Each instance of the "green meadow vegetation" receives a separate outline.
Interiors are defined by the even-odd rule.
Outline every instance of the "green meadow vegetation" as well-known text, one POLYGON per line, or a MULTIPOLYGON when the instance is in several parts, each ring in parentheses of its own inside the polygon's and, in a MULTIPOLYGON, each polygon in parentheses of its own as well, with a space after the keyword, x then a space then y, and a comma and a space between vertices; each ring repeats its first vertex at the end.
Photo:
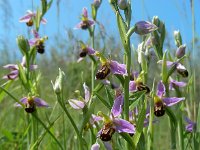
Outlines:
MULTIPOLYGON (((200 86, 199 50, 200 46, 199 38, 195 33, 195 26, 188 30, 193 30, 193 38, 191 43, 186 43, 186 52, 178 56, 177 52, 183 44, 181 34, 175 37, 165 30, 164 21, 156 17, 147 23, 148 31, 142 24, 141 31, 139 23, 130 24, 131 5, 134 5, 134 1, 127 0, 125 4, 115 0, 111 0, 102 2, 107 3, 116 15, 115 25, 119 27, 119 36, 117 37, 110 34, 106 29, 102 30, 98 24, 92 25, 87 27, 89 38, 83 43, 81 39, 75 35, 73 29, 66 29, 66 34, 63 38, 61 35, 55 35, 55 44, 46 45, 45 37, 37 38, 33 36, 37 41, 41 40, 45 47, 45 51, 42 55, 38 51, 38 42, 31 46, 29 37, 17 37, 17 50, 10 53, 9 45, 5 40, 1 40, 2 45, 0 65, 2 66, 0 70, 0 150, 22 150, 26 149, 55 150, 59 149, 70 150, 100 149, 127 150, 137 149, 138 150, 166 150, 170 149, 185 150, 196 150, 200 149, 200 112, 199 108, 200 86), (116 74, 112 72, 111 63, 114 60, 125 65, 126 74, 116 74), (7 64, 16 64, 18 72, 17 78, 12 79, 12 76, 7 76, 8 79, 3 79, 3 76, 8 75, 10 70, 3 68, 7 64), (118 132, 118 124, 116 124, 118 118, 128 121, 132 126, 124 132, 118 132), (34 100, 32 106, 29 99, 38 97, 47 102, 49 107, 39 108, 34 100), (96 51, 90 55, 87 50, 86 56, 82 61, 78 62, 80 52, 88 46, 96 51), (103 74, 110 83, 106 84, 101 80, 102 75, 98 80, 97 73, 106 68, 110 71, 107 75, 103 74), (123 102, 120 106, 116 106, 121 115, 117 116, 114 115, 114 108, 116 100, 119 95, 123 97, 123 102), (169 89, 171 81, 171 77, 176 81, 186 83, 186 86, 173 86, 174 90, 169 89), (166 97, 172 97, 185 98, 176 102, 175 106, 171 99, 168 106, 163 99, 166 97), (149 48, 145 45, 141 48, 134 46, 136 40, 138 45, 142 42, 146 44, 149 39, 151 39, 151 44, 149 48), (161 101, 164 110, 164 114, 156 116, 156 109, 161 109, 161 106, 156 108, 161 101), (91 122, 92 113, 104 119, 103 120, 91 122), (28 97, 26 102, 22 102, 21 106, 16 107, 16 103, 20 101, 23 97, 28 97), (88 88, 91 95, 86 103, 85 90, 88 88), (130 82, 134 80, 137 88, 131 91, 130 82), (104 135, 110 140, 103 138, 103 133, 109 125, 109 134, 104 135), (133 71, 137 71, 139 76, 134 75, 132 80, 131 77, 133 71), (177 67, 179 63, 185 66, 178 71, 177 67), (23 55, 26 59, 24 67, 21 61, 23 55), (167 65, 167 61, 175 62, 169 68, 167 65), (84 103, 83 107, 76 101, 70 101, 76 99, 84 103), (162 89, 164 85, 164 91, 156 88, 162 83, 162 89), (129 118, 129 114, 132 110, 134 120, 129 118), (37 65, 37 69, 30 69, 32 64, 37 65), (74 110, 73 103, 79 108, 74 110), (145 119, 149 119, 147 125, 145 125, 145 119), (138 35, 131 38, 132 33, 138 35), (88 87, 83 88, 84 82, 88 87), (159 90, 161 91, 162 95, 157 94, 159 90), (31 109, 31 112, 27 112, 27 108, 31 109), (158 63, 159 59, 163 62, 158 63), (190 120, 188 123, 186 117, 190 120)), ((39 33, 40 25, 44 16, 55 2, 59 3, 59 0, 41 0, 41 4, 33 19, 34 25, 31 27, 39 33)), ((99 12, 94 0, 92 7, 88 6, 86 7, 93 10, 93 14, 88 14, 94 21, 99 12)), ((191 19, 195 15, 193 11, 193 1, 191 0, 191 8, 192 14, 191 19)), ((82 22, 85 18, 89 19, 82 14, 82 22)), ((6 3, 1 8, 9 7, 6 3)), ((15 41, 15 39, 9 39, 9 41, 15 41)), ((81 26, 81 30, 85 27, 81 26)))

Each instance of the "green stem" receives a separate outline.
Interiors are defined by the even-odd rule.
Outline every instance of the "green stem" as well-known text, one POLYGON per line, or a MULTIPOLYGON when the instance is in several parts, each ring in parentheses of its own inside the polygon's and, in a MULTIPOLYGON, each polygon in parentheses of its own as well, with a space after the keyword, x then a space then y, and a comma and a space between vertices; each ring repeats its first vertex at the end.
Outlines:
POLYGON ((180 111, 180 114, 178 122, 178 134, 179 140, 180 150, 184 150, 184 143, 183 130, 182 123, 183 125, 182 119, 182 115, 180 111))
POLYGON ((129 120, 129 89, 130 75, 131 59, 131 51, 130 46, 130 42, 128 39, 127 43, 128 41, 127 45, 127 49, 124 51, 126 51, 125 56, 126 56, 126 60, 124 61, 126 61, 126 65, 127 73, 129 75, 125 76, 124 89, 124 109, 125 119, 128 120, 129 120))
POLYGON ((67 148, 66 144, 66 140, 67 142, 66 138, 65 125, 65 118, 63 113, 62 117, 63 121, 63 135, 64 133, 63 137, 63 141, 64 149, 67 149, 66 146, 67 148))
POLYGON ((36 119, 37 119, 37 120, 45 129, 52 137, 61 149, 64 150, 62 146, 55 136, 49 131, 48 127, 46 127, 46 126, 38 117, 38 116, 33 113, 32 112, 32 116, 36 119))
POLYGON ((135 26, 134 26, 132 27, 128 30, 128 31, 126 35, 128 39, 129 39, 131 35, 135 32, 135 26))
MULTIPOLYGON (((37 127, 38 129, 37 123, 37 119, 32 116, 32 138, 31 145, 37 141, 38 135, 38 130, 37 127)), ((37 116, 37 114, 38 113, 34 112, 34 115, 37 116)), ((35 148, 37 149, 37 145, 35 148)))
MULTIPOLYGON (((31 133, 32 132, 28 131, 27 142, 27 149, 31 148, 29 147, 31 144, 31 133)), ((28 114, 26 114, 27 118, 26 121, 27 119, 27 128, 30 124, 29 125, 30 122, 30 118, 28 114)), ((30 131, 30 128, 29 129, 30 131)))
MULTIPOLYGON (((95 67, 94 63, 95 63, 93 59, 92 61, 91 68, 91 90, 93 93, 94 87, 94 65, 95 67)), ((92 27, 94 28, 89 29, 89 33, 91 41, 91 46, 94 50, 94 36, 95 26, 92 27)))
POLYGON ((154 117, 153 108, 153 101, 151 101, 150 108, 150 114, 149 125, 147 134, 148 134, 147 149, 148 150, 153 150, 153 121, 154 117))
POLYGON ((68 111, 65 106, 66 105, 62 103, 62 99, 60 95, 59 94, 55 95, 57 96, 57 99, 60 105, 64 111, 71 123, 76 133, 80 143, 79 143, 82 147, 82 138, 80 133, 79 132, 78 128, 75 123, 73 119, 68 111))

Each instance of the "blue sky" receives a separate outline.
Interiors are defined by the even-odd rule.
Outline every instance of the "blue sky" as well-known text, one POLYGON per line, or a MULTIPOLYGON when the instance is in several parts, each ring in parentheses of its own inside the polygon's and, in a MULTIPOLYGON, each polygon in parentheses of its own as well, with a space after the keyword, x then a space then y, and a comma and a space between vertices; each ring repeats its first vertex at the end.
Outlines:
MULTIPOLYGON (((184 41, 188 45, 192 38, 192 22, 191 15, 190 0, 168 0, 167 2, 163 0, 132 0, 132 9, 133 12, 132 23, 133 26, 135 22, 142 20, 147 20, 152 19, 153 16, 157 16, 165 22, 167 30, 170 36, 172 36, 174 30, 180 30, 184 41)), ((44 35, 48 35, 50 41, 58 32, 58 26, 60 32, 59 32, 61 36, 65 37, 66 35, 65 28, 73 28, 78 23, 83 7, 87 7, 90 14, 90 5, 94 0, 61 0, 60 5, 60 17, 58 21, 57 14, 56 0, 54 0, 52 7, 47 13, 45 17, 48 21, 47 25, 42 25, 40 32, 40 34, 44 35)), ((27 28, 25 24, 19 23, 19 18, 24 15, 27 9, 32 9, 32 1, 33 1, 33 9, 36 9, 41 0, 9 0, 11 7, 12 18, 11 19, 11 26, 8 30, 4 28, 5 23, 2 21, 0 21, 0 37, 8 39, 11 49, 16 49, 16 44, 15 40, 18 35, 23 34, 27 35, 27 28)), ((99 10, 99 13, 97 19, 105 26, 107 33, 114 34, 117 38, 118 34, 118 30, 116 24, 116 19, 114 14, 107 0, 103 0, 102 4, 99 10)), ((198 17, 200 13, 198 6, 200 6, 200 0, 195 0, 196 35, 199 36, 200 32, 200 17, 198 17)), ((80 39, 88 35, 80 30, 74 30, 74 33, 80 37, 80 39)), ((4 13, 0 9, 0 15, 2 19, 4 13)), ((2 43, 0 43, 0 48, 2 48, 2 43)))

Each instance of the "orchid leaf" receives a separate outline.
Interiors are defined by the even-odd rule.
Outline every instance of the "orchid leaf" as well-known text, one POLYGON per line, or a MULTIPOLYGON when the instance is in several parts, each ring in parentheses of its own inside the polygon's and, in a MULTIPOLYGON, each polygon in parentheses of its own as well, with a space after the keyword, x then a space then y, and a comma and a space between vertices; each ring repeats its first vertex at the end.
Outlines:
POLYGON ((145 102, 146 104, 146 100, 143 104, 142 108, 139 114, 138 119, 136 126, 136 133, 135 133, 133 141, 134 141, 134 145, 136 148, 138 143, 143 130, 144 124, 144 120, 146 116, 146 106, 145 102))

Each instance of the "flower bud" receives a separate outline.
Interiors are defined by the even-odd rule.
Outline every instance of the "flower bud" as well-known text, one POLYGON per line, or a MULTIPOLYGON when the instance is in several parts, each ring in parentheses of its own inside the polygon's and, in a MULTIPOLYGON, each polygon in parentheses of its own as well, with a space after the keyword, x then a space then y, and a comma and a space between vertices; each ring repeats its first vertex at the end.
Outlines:
POLYGON ((135 26, 135 33, 139 34, 140 35, 144 35, 152 32, 156 30, 157 30, 157 26, 147 21, 140 21, 136 23, 135 26))
POLYGON ((112 4, 116 2, 118 0, 109 0, 109 3, 112 4))
POLYGON ((180 32, 181 31, 174 31, 174 35, 175 41, 176 46, 179 47, 182 45, 182 38, 180 32))
POLYGON ((153 24, 154 24, 158 27, 158 31, 159 33, 163 33, 163 30, 165 30, 165 26, 163 22, 157 17, 159 16, 154 16, 152 20, 153 24))
POLYGON ((96 143, 92 145, 91 150, 99 150, 100 149, 100 145, 97 143, 96 143))
POLYGON ((121 10, 125 10, 126 9, 128 4, 127 5, 127 0, 118 0, 118 5, 121 10))
POLYGON ((179 58, 183 57, 185 54, 186 45, 184 45, 186 44, 182 45, 177 49, 176 53, 176 57, 179 58))
POLYGON ((95 8, 99 8, 101 4, 102 0, 94 0, 93 4, 95 8))
POLYGON ((22 35, 21 35, 17 37, 17 43, 20 50, 23 55, 24 55, 30 50, 30 46, 27 39, 24 39, 26 38, 22 35))
POLYGON ((63 71, 59 68, 59 74, 56 79, 55 84, 52 83, 54 91, 56 94, 60 94, 62 91, 63 79, 64 75, 65 75, 63 71))

